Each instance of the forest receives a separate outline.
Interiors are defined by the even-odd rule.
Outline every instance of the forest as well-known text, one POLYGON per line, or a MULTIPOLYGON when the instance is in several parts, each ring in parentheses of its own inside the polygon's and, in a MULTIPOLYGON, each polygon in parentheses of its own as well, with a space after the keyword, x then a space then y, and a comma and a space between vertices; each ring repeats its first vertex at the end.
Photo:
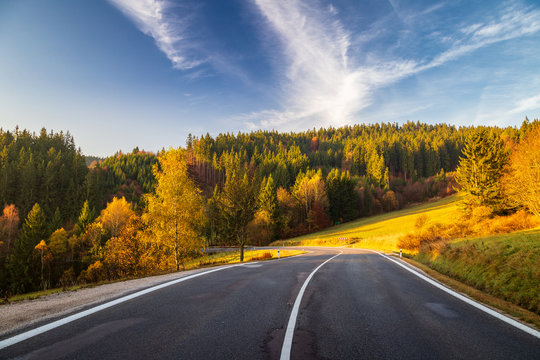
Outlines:
POLYGON ((84 156, 69 133, 42 130, 37 134, 17 128, 13 131, 0 129, 0 204, 4 207, 0 219, 0 293, 3 297, 47 288, 132 277, 179 270, 187 259, 199 256, 205 247, 217 245, 239 245, 242 255, 245 244, 266 245, 275 240, 298 236, 361 217, 397 210, 412 204, 446 196, 459 190, 465 197, 465 212, 481 206, 496 214, 510 214, 521 209, 538 215, 538 174, 529 174, 523 162, 537 146, 532 143, 538 137, 540 121, 526 119, 520 127, 459 127, 443 124, 432 125, 419 123, 358 125, 293 133, 266 131, 232 134, 189 136, 184 147, 152 153, 135 149, 130 153, 119 152, 104 159, 84 156))

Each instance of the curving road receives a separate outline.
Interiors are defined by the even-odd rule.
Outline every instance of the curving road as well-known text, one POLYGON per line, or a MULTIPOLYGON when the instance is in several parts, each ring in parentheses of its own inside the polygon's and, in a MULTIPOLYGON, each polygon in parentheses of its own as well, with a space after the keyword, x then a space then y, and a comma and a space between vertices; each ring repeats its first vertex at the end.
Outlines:
POLYGON ((296 359, 540 359, 540 339, 491 316, 444 292, 380 255, 360 250, 344 249, 342 254, 325 263, 316 273, 312 271, 342 250, 316 248, 308 255, 230 267, 171 285, 107 308, 6 347, 8 339, 0 339, 0 358, 51 359, 278 359, 282 354, 285 335, 295 301, 307 278, 313 276, 305 288, 295 320, 290 357, 296 359))

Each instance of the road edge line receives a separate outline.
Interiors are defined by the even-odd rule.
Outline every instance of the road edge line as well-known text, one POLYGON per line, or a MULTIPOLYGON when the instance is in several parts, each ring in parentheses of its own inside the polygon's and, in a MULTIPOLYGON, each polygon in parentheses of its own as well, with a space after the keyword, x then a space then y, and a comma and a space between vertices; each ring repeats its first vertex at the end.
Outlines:
POLYGON ((328 262, 340 255, 344 253, 341 250, 341 252, 333 256, 325 261, 312 271, 303 284, 297 296, 290 315, 285 336, 281 351, 280 360, 289 360, 291 354, 293 337, 300 305, 303 295, 306 289, 308 284, 312 278, 315 273, 323 266, 328 262))
MULTIPOLYGON (((446 286, 417 271, 412 269, 396 260, 389 257, 377 251, 369 249, 360 249, 371 251, 393 262, 418 277, 443 291, 472 306, 504 322, 537 338, 540 338, 540 332, 513 319, 492 309, 485 305, 484 305, 477 301, 465 296, 446 286)), ((409 266, 414 267, 413 265, 408 264, 409 266)))
POLYGON ((198 277, 204 275, 242 265, 243 264, 234 264, 191 275, 170 281, 141 290, 136 292, 88 309, 71 315, 22 333, 5 339, 0 341, 0 350, 51 330, 79 319, 116 305, 141 296, 169 286, 198 277))

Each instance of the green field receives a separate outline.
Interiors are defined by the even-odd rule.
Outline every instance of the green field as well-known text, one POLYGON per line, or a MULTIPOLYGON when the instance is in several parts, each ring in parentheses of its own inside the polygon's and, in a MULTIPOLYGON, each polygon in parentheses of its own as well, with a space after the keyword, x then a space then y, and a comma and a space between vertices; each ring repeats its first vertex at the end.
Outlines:
POLYGON ((361 219, 332 227, 319 232, 281 241, 276 241, 271 245, 304 246, 339 246, 352 244, 356 247, 376 249, 386 251, 399 251, 396 244, 398 237, 414 230, 414 224, 419 214, 426 214, 432 222, 451 223, 459 214, 459 197, 455 195, 443 199, 411 207, 406 209, 361 219))

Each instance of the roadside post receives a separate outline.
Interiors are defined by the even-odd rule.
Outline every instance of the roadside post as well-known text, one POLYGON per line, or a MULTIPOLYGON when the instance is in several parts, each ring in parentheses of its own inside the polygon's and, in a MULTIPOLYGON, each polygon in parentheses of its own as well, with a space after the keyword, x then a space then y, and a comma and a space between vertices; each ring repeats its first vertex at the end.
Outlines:
POLYGON ((280 251, 278 248, 277 255, 278 259, 280 259, 280 251))
POLYGON ((402 249, 400 249, 400 258, 402 258, 402 249))

